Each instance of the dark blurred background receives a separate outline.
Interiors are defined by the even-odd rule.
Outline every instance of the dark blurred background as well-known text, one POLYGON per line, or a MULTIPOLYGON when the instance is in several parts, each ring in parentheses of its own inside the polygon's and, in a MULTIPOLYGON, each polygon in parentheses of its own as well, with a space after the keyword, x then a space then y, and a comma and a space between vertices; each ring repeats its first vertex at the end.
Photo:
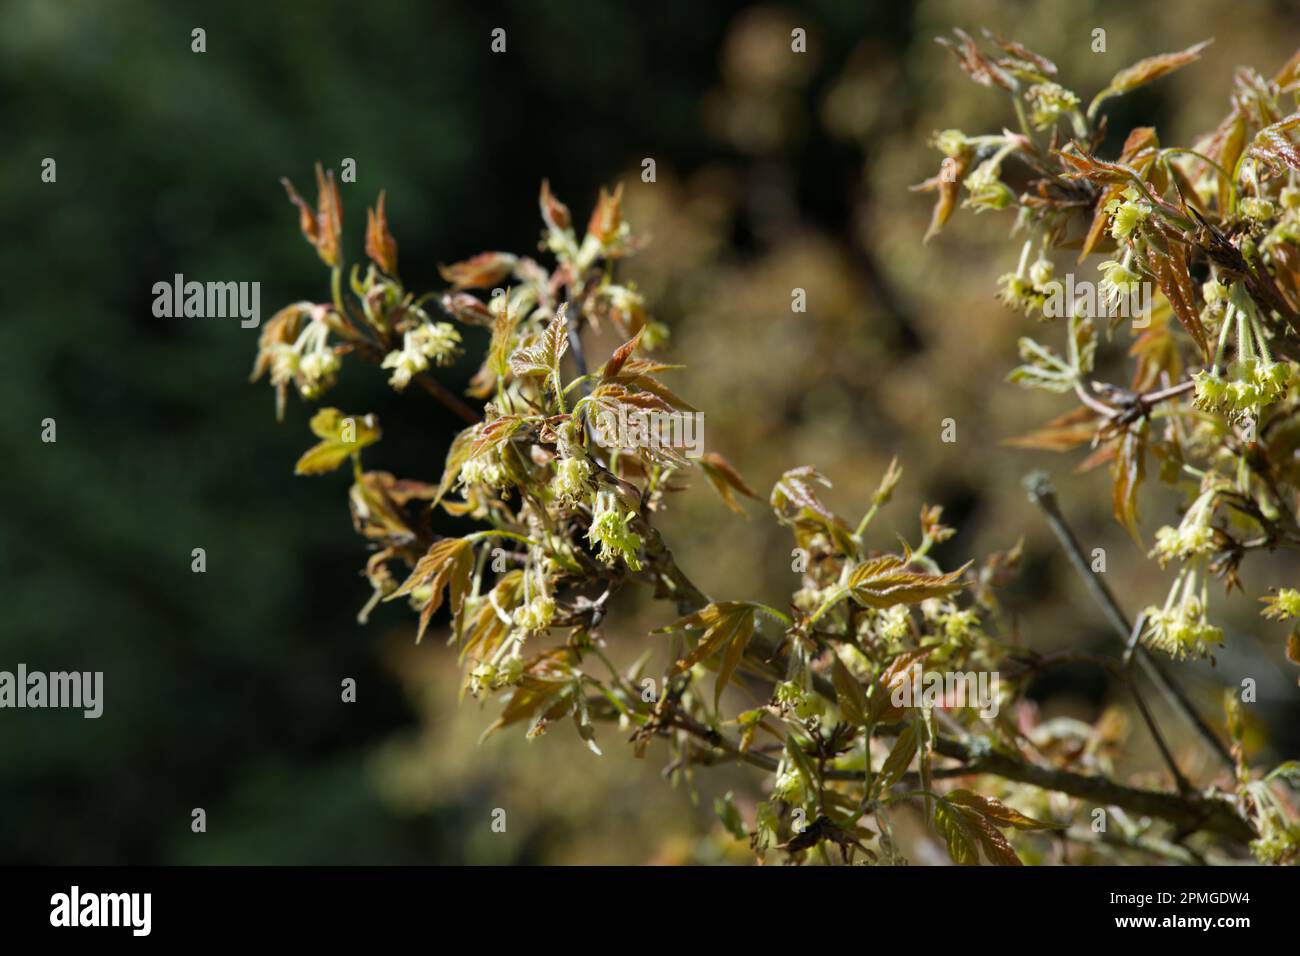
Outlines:
MULTIPOLYGON (((1109 637, 1019 489, 1021 474, 1049 466, 1089 547, 1106 546, 1118 592, 1129 611, 1162 599, 1169 580, 1109 520, 1104 475, 1070 476, 1078 459, 1004 449, 998 443, 1065 410, 1056 399, 1002 384, 1022 322, 993 301, 996 276, 1015 267, 1008 220, 958 214, 942 238, 922 248, 930 201, 905 189, 938 169, 928 135, 949 125, 984 133, 1009 122, 1005 100, 968 82, 932 38, 954 26, 1009 34, 1059 62, 1064 81, 1087 97, 1134 59, 1217 36, 1203 62, 1118 104, 1111 134, 1155 122, 1167 143, 1209 129, 1226 109, 1232 68, 1249 63, 1270 74, 1300 43, 1295 4, 1182 2, 1176 9, 1123 2, 810 2, 796 5, 540 3, 173 3, 8 1, 0 5, 0 206, 7 229, 0 336, 0 482, 9 508, 0 528, 0 668, 105 671, 104 717, 90 721, 71 711, 0 711, 0 861, 81 863, 612 862, 745 860, 712 819, 712 794, 729 787, 752 794, 755 780, 737 771, 702 782, 698 797, 657 780, 662 751, 638 763, 611 730, 598 760, 563 730, 533 743, 511 733, 474 745, 491 714, 456 702, 453 652, 432 639, 417 648, 406 609, 385 606, 362 628, 354 618, 368 594, 341 476, 294 479, 311 412, 294 398, 277 426, 269 388, 246 384, 258 334, 232 320, 154 319, 151 286, 172 278, 261 281, 263 321, 285 302, 328 297, 327 277, 276 180, 286 174, 311 198, 311 164, 357 160, 357 183, 344 185, 346 257, 359 258, 365 206, 384 188, 407 287, 440 289, 436 266, 491 248, 532 254, 540 229, 535 196, 544 176, 581 222, 602 183, 625 182, 629 220, 652 244, 628 269, 673 333, 667 355, 690 364, 673 386, 708 414, 706 436, 764 493, 785 468, 814 463, 836 482, 830 503, 856 516, 893 453, 906 467, 905 489, 876 530, 884 547, 897 529, 914 537, 920 502, 942 503, 963 532, 939 554, 948 563, 1027 538, 1027 563, 1008 600, 1027 644, 1107 650, 1109 637), (789 54, 790 29, 808 30, 809 54, 789 54), (790 289, 808 289, 809 313, 790 314, 790 289), (957 445, 938 441, 942 418, 958 419, 957 445), (510 814, 506 835, 488 829, 494 807, 510 814), (507 53, 489 52, 492 28, 507 29, 507 53), (40 182, 42 158, 57 159, 57 184, 40 182), (207 573, 190 573, 192 548, 206 548, 207 573), (358 681, 357 703, 340 702, 340 680, 358 681), (658 182, 640 182, 642 158, 656 158, 658 182), (1095 26, 1108 29, 1107 53, 1089 50, 1095 26), (208 833, 191 833, 193 807, 207 810, 208 833), (40 442, 42 419, 56 419, 58 443, 40 442), (192 28, 206 30, 207 53, 191 53, 192 28)), ((790 547, 758 504, 741 522, 699 488, 666 518, 666 534, 704 590, 786 602, 790 547)), ((1259 750, 1295 753, 1295 679, 1281 661, 1281 628, 1262 627, 1249 600, 1221 601, 1232 650, 1194 671, 1197 699, 1217 718, 1217 686, 1251 675, 1260 681, 1259 750)), ((350 364, 328 404, 379 414, 386 436, 366 462, 404 476, 436 479, 456 420, 421 395, 395 396, 375 371, 350 364)), ((1044 711, 1093 720, 1118 692, 1086 671, 1039 691, 1044 711)), ((620 660, 634 658, 665 609, 629 604, 620 660)), ((1294 580, 1294 563, 1246 565, 1251 590, 1294 580)), ((1164 492, 1145 497, 1149 531, 1176 515, 1164 492)), ((476 366, 468 359, 443 377, 461 389, 476 366)))

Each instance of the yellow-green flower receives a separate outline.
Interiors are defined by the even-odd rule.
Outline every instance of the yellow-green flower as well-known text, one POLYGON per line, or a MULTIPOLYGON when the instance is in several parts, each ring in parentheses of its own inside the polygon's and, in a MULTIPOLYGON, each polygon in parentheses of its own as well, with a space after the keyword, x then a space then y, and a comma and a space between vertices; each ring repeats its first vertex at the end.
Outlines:
POLYGON ((1069 113, 1078 108, 1080 100, 1076 94, 1054 82, 1033 84, 1025 93, 1025 98, 1031 107, 1030 121, 1036 129, 1043 130, 1052 126, 1061 115, 1069 113))
POLYGON ((596 498, 587 538, 592 545, 598 547, 598 557, 607 564, 613 564, 616 558, 621 557, 627 566, 634 571, 641 567, 636 554, 642 542, 639 535, 629 529, 634 516, 632 512, 626 512, 621 509, 614 494, 608 491, 601 491, 596 498))
POLYGON ((1151 214, 1151 204, 1137 200, 1136 190, 1128 189, 1125 194, 1129 198, 1113 200, 1106 207, 1112 218, 1110 230, 1112 237, 1118 241, 1126 240, 1151 214))
POLYGON ((1246 218, 1256 221, 1265 221, 1273 218, 1277 213, 1276 206, 1270 200, 1254 197, 1247 197, 1240 202, 1240 210, 1246 218))
POLYGON ((1175 579, 1164 607, 1150 606, 1145 610, 1146 622, 1142 637, 1143 643, 1176 659, 1207 656, 1212 649, 1223 642, 1224 635, 1221 629, 1209 623, 1207 618, 1208 590, 1203 582, 1197 592, 1197 572, 1184 568, 1175 579))
POLYGON ((1098 290, 1102 297, 1108 301, 1118 301, 1140 292, 1141 276, 1129 267, 1126 262, 1115 260, 1108 260, 1099 264, 1098 268, 1103 274, 1098 290))
POLYGON ((1260 599, 1267 605, 1261 613, 1266 619, 1281 620, 1300 617, 1300 591, 1290 588, 1282 588, 1272 595, 1260 599))
POLYGON ((577 504, 586 500, 590 493, 589 481, 591 473, 591 463, 584 457, 558 458, 554 464, 555 475, 550 486, 557 501, 571 505, 577 504))

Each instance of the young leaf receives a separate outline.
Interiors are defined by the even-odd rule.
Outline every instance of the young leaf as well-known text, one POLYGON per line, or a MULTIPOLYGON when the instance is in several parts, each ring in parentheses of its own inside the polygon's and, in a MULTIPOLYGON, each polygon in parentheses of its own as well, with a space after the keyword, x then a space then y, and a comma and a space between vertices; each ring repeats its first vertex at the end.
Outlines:
POLYGON ((459 538, 445 538, 433 544, 424 557, 420 558, 408 579, 384 600, 392 600, 410 593, 417 587, 429 585, 431 589, 430 598, 421 611, 417 636, 417 643, 422 639, 432 616, 442 604, 444 591, 448 593, 451 612, 454 616, 460 613, 465 596, 469 593, 474 565, 472 542, 459 538))
POLYGON ((976 866, 979 861, 977 846, 978 838, 964 814, 957 808, 940 799, 934 803, 934 822, 937 832, 944 838, 949 855, 954 863, 963 866, 976 866))
POLYGON ((725 795, 714 800, 715 812, 723 826, 737 841, 747 839, 748 834, 739 810, 734 803, 734 792, 728 791, 725 795))
POLYGON ((737 502, 733 490, 757 500, 757 495, 725 457, 717 453, 710 452, 703 455, 697 462, 709 483, 732 511, 742 515, 744 511, 737 502))
POLYGON ((838 656, 833 656, 832 661, 832 681, 841 712, 850 723, 858 727, 866 726, 867 721, 868 703, 865 690, 860 682, 854 677, 840 660, 838 656))
POLYGON ((741 602, 716 602, 669 625, 654 632, 659 633, 682 629, 703 629, 694 646, 675 666, 678 672, 685 671, 721 650, 724 652, 715 686, 714 705, 716 710, 723 689, 733 675, 754 632, 754 606, 741 602))
POLYGON ((439 264, 438 268, 441 275, 457 289, 494 287, 507 278, 515 268, 517 257, 511 254, 502 252, 485 252, 449 266, 439 264))
POLYGON ((537 375, 549 377, 558 375, 560 360, 568 348, 566 306, 562 304, 544 329, 538 341, 532 345, 516 350, 510 358, 510 371, 518 377, 537 375))
POLYGON ((375 415, 357 416, 346 416, 335 408, 325 408, 318 411, 310 421, 310 429, 322 440, 301 456, 295 466, 295 475, 312 475, 325 473, 335 469, 354 453, 378 440, 381 435, 375 415))
POLYGON ((948 596, 963 588, 959 580, 972 562, 968 562, 951 573, 935 575, 908 570, 906 559, 893 555, 885 555, 866 561, 854 569, 847 582, 852 597, 863 605, 884 610, 899 604, 916 604, 928 599, 948 596))
POLYGON ((847 555, 856 553, 856 545, 846 524, 823 504, 814 489, 814 482, 830 488, 830 482, 813 468, 806 466, 787 471, 774 486, 770 498, 770 504, 782 524, 795 529, 799 537, 822 530, 828 533, 842 553, 847 555))
POLYGON ((918 740, 915 722, 908 724, 899 736, 881 768, 879 776, 879 788, 882 793, 896 783, 904 774, 917 752, 918 740))
POLYGON ((395 276, 397 272, 397 244, 389 229, 385 209, 385 193, 381 189, 375 210, 367 209, 367 226, 365 244, 366 254, 381 270, 391 276, 395 276))
POLYGON ((1138 527, 1138 507, 1137 494, 1145 475, 1146 423, 1145 419, 1131 425, 1117 441, 1116 455, 1112 463, 1112 506, 1115 517, 1136 541, 1140 543, 1138 527))
POLYGON ((951 791, 944 796, 949 802, 971 809, 986 817, 999 826, 1011 826, 1019 830, 1033 830, 1058 829, 1055 824, 1036 820, 1021 813, 993 798, 984 796, 963 788, 951 791))
POLYGON ((1214 41, 1206 40, 1182 51, 1162 54, 1146 58, 1116 73, 1107 87, 1099 93, 1090 105, 1088 112, 1090 116, 1095 115, 1096 110, 1103 100, 1112 96, 1124 94, 1162 77, 1199 59, 1201 52, 1214 41))

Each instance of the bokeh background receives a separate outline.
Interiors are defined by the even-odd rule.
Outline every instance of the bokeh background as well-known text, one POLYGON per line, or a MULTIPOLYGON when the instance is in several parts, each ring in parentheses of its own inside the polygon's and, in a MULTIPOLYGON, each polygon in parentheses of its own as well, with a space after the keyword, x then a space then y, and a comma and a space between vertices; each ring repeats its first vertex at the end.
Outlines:
MULTIPOLYGON (((309 187, 313 161, 357 160, 358 182, 343 186, 348 257, 359 256, 364 208, 384 188, 408 288, 440 288, 435 266, 491 248, 532 253, 540 231, 535 194, 544 176, 581 220, 602 184, 624 181, 629 219, 652 243, 627 269, 673 332, 667 355, 688 364, 673 386, 706 413, 706 436, 763 494, 785 468, 813 463, 834 481, 830 504, 856 518, 892 454, 907 470, 898 499, 873 527, 881 546, 915 529, 921 502, 941 503, 962 532, 937 555, 948 565, 1026 539, 1024 568, 1005 601, 1027 646, 1110 651, 1112 640, 1019 488, 1025 471, 1048 466, 1086 546, 1107 548, 1110 580, 1128 611, 1162 598, 1169 581, 1110 520, 1105 474, 1071 475, 1078 459, 999 445, 1063 409, 1056 398, 1003 384, 1023 322, 994 301, 995 276, 1015 267, 1007 218, 957 216, 941 238, 923 248, 930 198, 907 191, 938 168, 928 135, 951 125, 981 133, 1009 122, 1004 98, 968 82, 933 38, 954 26, 1009 34, 1057 61, 1067 83, 1087 96, 1136 58, 1216 37, 1202 62, 1114 105, 1112 135, 1153 122, 1166 142, 1187 139, 1218 121, 1236 65, 1272 72, 1300 44, 1300 10, 1291 2, 1160 5, 1074 0, 1027 5, 979 0, 748 5, 671 0, 637 4, 268 3, 244 0, 213 4, 9 0, 0 6, 0 209, 5 227, 0 335, 0 481, 7 509, 0 523, 0 668, 104 670, 105 713, 0 711, 0 861, 11 863, 537 863, 745 862, 747 853, 717 826, 712 797, 729 788, 747 808, 758 780, 733 769, 675 790, 659 777, 664 750, 637 762, 610 729, 596 759, 565 728, 530 743, 514 732, 475 743, 490 713, 457 701, 454 654, 434 639, 415 647, 410 613, 387 605, 362 628, 354 616, 368 594, 342 476, 294 479, 310 410, 294 400, 277 426, 268 388, 246 384, 257 336, 234 321, 154 319, 151 286, 169 278, 261 281, 263 318, 288 300, 327 297, 326 278, 276 180, 284 174, 309 187), (809 53, 789 54, 790 29, 808 30, 809 53), (507 54, 489 53, 489 31, 507 28, 507 54), (808 313, 790 313, 791 288, 807 289, 808 313), (207 573, 190 573, 191 548, 207 549, 207 573), (42 158, 57 159, 57 184, 39 181, 42 158), (191 833, 191 808, 207 810, 208 832, 191 833), (358 702, 340 702, 341 679, 358 681, 358 702), (190 52, 192 28, 207 30, 207 53, 190 52), (57 444, 39 441, 45 417, 57 419, 57 444), (657 160, 657 183, 638 178, 643 157, 657 160), (1091 29, 1107 29, 1107 52, 1090 51, 1091 29), (958 442, 938 440, 945 417, 957 420, 958 442), (495 807, 508 810, 505 835, 488 827, 495 807)), ((662 523, 685 568, 707 592, 784 604, 792 585, 788 542, 758 502, 737 520, 702 486, 678 499, 662 523)), ((1230 638, 1216 665, 1183 668, 1205 713, 1218 717, 1218 688, 1252 675, 1261 687, 1252 736, 1262 758, 1300 750, 1295 675, 1282 660, 1283 629, 1260 622, 1250 599, 1217 602, 1230 638)), ((330 404, 379 413, 386 436, 368 463, 408 477, 436 478, 456 420, 418 394, 399 399, 371 369, 349 367, 330 404)), ((1097 672, 1063 672, 1033 689, 1042 713, 1093 720, 1121 695, 1097 672)), ((634 658, 671 609, 626 600, 606 635, 620 661, 634 658)), ((1250 589, 1295 582, 1295 563, 1259 558, 1244 567, 1250 589)), ((1172 496, 1143 497, 1148 530, 1175 517, 1172 496)), ((475 368, 469 360, 444 374, 459 389, 475 368)), ((1141 734, 1133 734, 1133 766, 1151 765, 1141 734)), ((1167 721, 1190 767, 1196 746, 1167 721)))

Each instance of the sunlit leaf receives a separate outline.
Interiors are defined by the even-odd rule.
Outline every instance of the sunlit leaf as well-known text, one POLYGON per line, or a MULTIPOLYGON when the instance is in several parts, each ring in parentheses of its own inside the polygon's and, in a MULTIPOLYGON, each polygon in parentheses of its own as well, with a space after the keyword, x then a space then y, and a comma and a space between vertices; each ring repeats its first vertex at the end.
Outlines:
POLYGON ((311 431, 323 440, 301 456, 295 466, 295 475, 312 475, 325 473, 334 470, 356 452, 378 440, 381 434, 375 415, 357 416, 346 416, 336 408, 323 408, 314 415, 310 423, 311 431))

